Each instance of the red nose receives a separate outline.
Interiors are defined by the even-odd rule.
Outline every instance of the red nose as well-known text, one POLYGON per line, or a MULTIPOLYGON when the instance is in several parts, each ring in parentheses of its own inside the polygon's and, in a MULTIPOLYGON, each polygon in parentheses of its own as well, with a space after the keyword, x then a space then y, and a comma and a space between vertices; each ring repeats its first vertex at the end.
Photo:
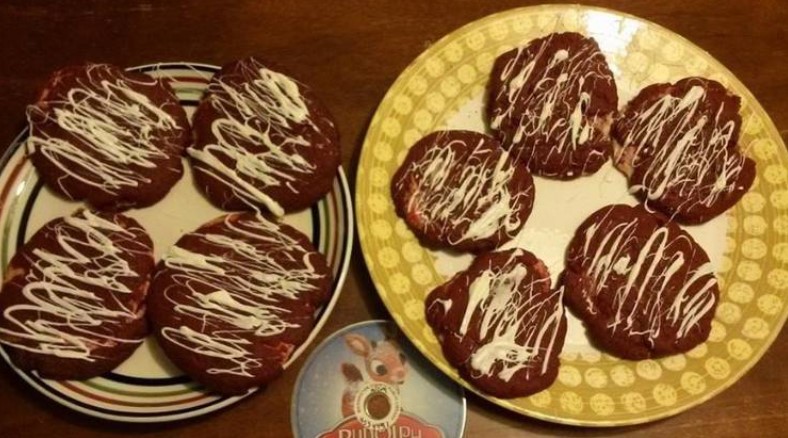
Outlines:
POLYGON ((392 378, 395 383, 403 383, 405 378, 406 373, 404 368, 403 368, 395 370, 392 374, 392 378))

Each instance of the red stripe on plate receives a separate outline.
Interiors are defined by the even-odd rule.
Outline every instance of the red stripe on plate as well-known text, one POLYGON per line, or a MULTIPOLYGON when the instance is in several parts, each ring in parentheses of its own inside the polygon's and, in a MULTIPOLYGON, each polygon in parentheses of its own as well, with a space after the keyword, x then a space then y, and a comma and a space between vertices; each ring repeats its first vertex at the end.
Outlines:
POLYGON ((159 403, 145 402, 144 403, 123 401, 109 398, 93 393, 87 391, 66 381, 61 381, 60 384, 64 387, 84 397, 104 403, 112 405, 131 407, 165 407, 185 404, 198 401, 202 399, 208 398, 204 393, 194 397, 185 399, 181 399, 170 402, 163 402, 159 403))
MULTIPOLYGON (((7 180, 6 185, 2 188, 2 192, 0 192, 0 215, 3 215, 5 206, 6 200, 17 177, 23 166, 26 162, 26 155, 20 161, 18 165, 13 169, 11 174, 7 180)), ((12 154, 16 154, 15 150, 12 154)))

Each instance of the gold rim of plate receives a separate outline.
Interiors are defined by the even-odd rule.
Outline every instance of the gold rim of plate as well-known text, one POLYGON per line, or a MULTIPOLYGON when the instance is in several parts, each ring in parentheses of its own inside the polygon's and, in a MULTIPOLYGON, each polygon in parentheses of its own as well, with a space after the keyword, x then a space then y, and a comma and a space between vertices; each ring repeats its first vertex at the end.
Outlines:
POLYGON ((379 294, 397 324, 419 350, 446 375, 487 400, 516 413, 558 423, 589 426, 613 426, 644 423, 673 415, 704 402, 733 384, 757 362, 777 336, 788 315, 788 167, 788 154, 775 126, 755 98, 729 70, 696 45, 661 26, 627 14, 601 8, 570 5, 523 7, 484 17, 448 34, 419 55, 399 76, 381 102, 371 122, 362 149, 356 182, 356 213, 363 257, 379 294), (757 162, 757 178, 751 190, 727 215, 726 248, 718 274, 721 287, 721 298, 708 341, 687 353, 656 360, 624 361, 602 353, 562 353, 559 377, 550 388, 532 396, 506 400, 483 395, 459 377, 455 369, 446 362, 435 337, 425 321, 423 299, 430 290, 442 282, 431 257, 395 213, 390 194, 390 180, 412 143, 444 124, 457 110, 483 91, 495 56, 539 36, 559 31, 576 31, 610 42, 602 46, 621 89, 627 87, 636 90, 650 83, 671 81, 683 76, 699 75, 718 80, 742 98, 742 149, 757 162))

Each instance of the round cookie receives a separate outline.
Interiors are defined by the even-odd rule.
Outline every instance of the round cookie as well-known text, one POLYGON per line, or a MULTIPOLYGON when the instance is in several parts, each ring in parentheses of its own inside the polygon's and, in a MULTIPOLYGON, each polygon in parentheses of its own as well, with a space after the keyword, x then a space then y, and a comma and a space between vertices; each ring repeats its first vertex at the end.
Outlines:
POLYGON ((629 102, 614 124, 613 133, 616 145, 615 164, 628 178, 630 190, 636 193, 648 208, 658 210, 675 220, 689 224, 703 223, 724 212, 735 204, 752 185, 755 175, 755 162, 739 152, 738 143, 741 120, 739 113, 740 99, 716 81, 691 76, 672 84, 654 84, 645 88, 629 102))
POLYGON ((719 288, 708 256, 691 236, 674 223, 647 212, 642 206, 634 207, 619 204, 607 206, 595 212, 582 223, 569 245, 566 257, 566 268, 561 278, 567 305, 583 320, 592 340, 603 349, 622 358, 636 360, 659 357, 687 351, 707 340, 719 297, 719 288))
POLYGON ((255 213, 236 213, 221 217, 181 237, 159 264, 155 274, 148 300, 148 315, 159 343, 172 362, 193 378, 207 387, 222 394, 240 394, 254 387, 265 384, 277 377, 295 348, 305 341, 312 329, 316 310, 328 300, 331 290, 331 275, 324 257, 314 249, 306 236, 290 226, 273 222, 255 213))
POLYGON ((154 264, 152 240, 135 220, 122 215, 80 210, 69 216, 52 220, 46 224, 15 254, 6 270, 0 298, 0 341, 16 367, 35 372, 43 378, 64 379, 84 379, 101 375, 113 369, 130 356, 143 340, 147 332, 145 314, 145 298, 154 264))
POLYGON ((444 355, 449 362, 458 369, 461 376, 482 391, 496 397, 507 398, 526 396, 540 391, 550 386, 557 376, 559 361, 558 356, 562 348, 566 332, 566 323, 560 290, 555 291, 550 289, 550 278, 545 265, 530 252, 519 248, 498 252, 486 253, 477 257, 471 266, 431 292, 426 299, 426 318, 441 344, 444 355))
POLYGON ((554 33, 530 42, 525 46, 504 53, 495 60, 488 86, 486 113, 490 127, 506 149, 537 175, 564 180, 572 179, 595 172, 609 159, 611 144, 609 130, 618 102, 616 84, 604 57, 595 41, 577 33, 554 33))
POLYGON ((493 137, 470 131, 452 130, 431 133, 414 144, 392 179, 391 191, 396 210, 422 242, 431 247, 449 248, 461 251, 478 251, 492 249, 515 237, 524 225, 532 210, 535 189, 531 175, 523 166, 518 166, 493 137))
POLYGON ((106 64, 86 64, 57 70, 41 92, 36 103, 28 107, 27 112, 30 133, 26 143, 27 152, 40 177, 51 190, 71 200, 85 200, 98 210, 112 211, 152 205, 164 197, 181 176, 183 171, 181 157, 191 137, 187 116, 168 82, 141 73, 125 71, 118 67, 106 64))
POLYGON ((226 64, 213 78, 196 112, 193 123, 195 144, 187 150, 194 167, 197 184, 213 204, 227 210, 253 210, 264 209, 277 216, 308 207, 324 196, 331 189, 340 161, 338 133, 331 115, 308 87, 285 74, 279 69, 252 57, 226 64))

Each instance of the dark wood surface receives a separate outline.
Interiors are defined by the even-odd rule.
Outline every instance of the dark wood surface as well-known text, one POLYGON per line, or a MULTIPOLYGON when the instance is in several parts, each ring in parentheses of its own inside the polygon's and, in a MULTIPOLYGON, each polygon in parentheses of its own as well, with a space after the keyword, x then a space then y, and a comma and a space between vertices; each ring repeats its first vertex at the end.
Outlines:
MULTIPOLYGON (((403 68, 433 41, 468 22, 499 11, 532 3, 527 1, 441 1, 419 2, 351 1, 270 2, 257 0, 233 2, 221 0, 141 2, 111 1, 41 2, 6 0, 0 6, 0 143, 5 147, 24 126, 24 110, 50 72, 60 66, 90 60, 128 66, 160 61, 191 61, 218 64, 254 53, 277 61, 315 88, 336 117, 343 140, 343 163, 352 178, 367 125, 381 98, 403 68)), ((730 68, 762 103, 785 139, 788 132, 788 4, 782 0, 757 1, 640 0, 586 2, 628 12, 658 23, 692 40, 730 68)), ((555 425, 511 414, 470 395, 467 437, 550 436, 602 436, 745 437, 786 436, 788 427, 788 383, 785 361, 788 356, 788 338, 783 331, 766 355, 735 385, 708 402, 675 417, 645 425, 610 429, 590 429, 555 425)), ((304 355, 283 377, 261 392, 232 408, 196 419, 165 425, 135 425, 115 424, 77 414, 46 399, 15 376, 5 364, 0 365, 0 437, 65 437, 130 435, 207 437, 290 436, 290 394, 304 355)), ((350 272, 336 309, 317 340, 350 323, 388 315, 376 295, 356 245, 350 272)))

